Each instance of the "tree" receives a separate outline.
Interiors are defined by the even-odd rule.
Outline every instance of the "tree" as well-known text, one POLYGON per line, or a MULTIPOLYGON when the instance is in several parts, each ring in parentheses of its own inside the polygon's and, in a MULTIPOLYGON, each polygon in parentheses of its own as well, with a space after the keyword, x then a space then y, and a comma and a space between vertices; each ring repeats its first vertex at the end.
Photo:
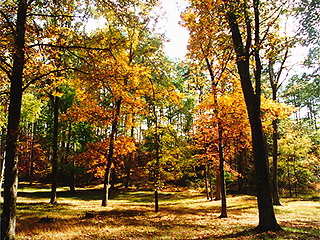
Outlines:
MULTIPOLYGON (((53 15, 48 14, 47 10, 64 5, 62 1, 55 3, 44 3, 32 0, 19 0, 15 2, 7 2, 1 5, 0 12, 1 30, 2 42, 0 46, 2 54, 0 64, 1 76, 5 75, 10 83, 8 119, 6 149, 5 169, 4 198, 3 210, 2 214, 1 235, 2 239, 15 239, 17 183, 18 167, 17 154, 21 108, 22 97, 23 91, 40 79, 55 72, 60 72, 66 69, 51 69, 50 61, 44 62, 42 58, 41 50, 49 45, 38 41, 54 38, 53 32, 57 32, 55 28, 45 28, 48 18, 66 17, 67 15, 57 13, 53 15), (28 58, 24 57, 28 54, 28 58)), ((69 10, 71 9, 69 4, 69 10)))
POLYGON ((260 100, 261 94, 261 71, 262 69, 259 50, 260 50, 261 38, 260 27, 260 6, 259 1, 254 0, 252 1, 253 11, 253 20, 254 28, 251 27, 251 21, 249 17, 249 6, 247 2, 242 6, 224 0, 224 5, 225 15, 228 22, 233 43, 233 47, 236 55, 236 62, 243 92, 247 108, 251 128, 255 170, 256 171, 257 185, 257 195, 259 214, 259 224, 257 228, 258 231, 262 231, 277 230, 281 229, 276 220, 273 208, 269 182, 269 171, 267 161, 266 143, 265 142, 261 119, 261 104, 260 100), (253 55, 254 65, 254 71, 255 89, 254 89, 251 81, 250 64, 251 57, 253 55), (239 21, 244 20, 246 42, 243 41, 243 36, 240 30, 241 26, 239 21), (238 17, 236 9, 241 9, 242 16, 238 17), (254 44, 253 53, 251 56, 251 48, 254 44), (254 43, 252 43, 252 33, 254 36, 254 43))
MULTIPOLYGON (((279 97, 279 91, 283 83, 287 79, 282 75, 286 70, 285 64, 288 60, 290 47, 293 45, 293 41, 287 38, 288 37, 281 38, 277 32, 271 32, 269 33, 265 43, 267 50, 266 56, 268 68, 267 66, 268 77, 271 89, 272 95, 271 97, 274 102, 277 102, 279 97)), ((272 121, 272 125, 273 129, 272 134, 272 165, 271 186, 271 190, 273 202, 274 205, 281 205, 280 200, 278 186, 278 141, 279 135, 278 130, 279 118, 277 115, 272 121)), ((274 28, 278 30, 278 25, 274 28)), ((287 69, 287 76, 289 72, 287 69)))
POLYGON ((8 19, 6 14, 1 10, 1 14, 5 19, 6 24, 12 31, 14 44, 13 47, 14 51, 12 53, 13 64, 11 70, 5 68, 7 74, 10 80, 10 100, 8 116, 8 125, 7 130, 5 168, 4 179, 5 177, 4 186, 4 198, 3 209, 1 217, 1 239, 12 240, 10 239, 15 239, 16 213, 16 207, 18 172, 17 151, 17 142, 19 134, 19 126, 21 110, 22 94, 23 73, 25 61, 25 42, 26 22, 28 3, 26 0, 22 0, 18 2, 17 15, 15 25, 8 19))
MULTIPOLYGON (((195 10, 189 14, 204 25, 211 21, 215 22, 216 27, 221 28, 220 32, 223 36, 226 31, 230 31, 229 38, 232 42, 238 74, 240 78, 241 85, 248 113, 251 130, 253 151, 254 155, 254 163, 256 174, 257 195, 259 215, 259 224, 256 230, 260 231, 279 230, 280 228, 276 220, 273 209, 269 181, 269 173, 266 146, 262 127, 260 106, 261 104, 261 73, 262 67, 260 57, 260 51, 263 39, 261 30, 263 26, 264 34, 268 33, 268 25, 274 20, 274 16, 269 17, 267 21, 261 24, 261 14, 265 13, 261 10, 268 11, 272 9, 277 10, 277 7, 272 4, 268 5, 255 0, 251 1, 226 1, 200 1, 191 1, 191 9, 195 10), (253 79, 254 83, 250 80, 253 79)), ((226 44, 230 41, 225 41, 226 44)))

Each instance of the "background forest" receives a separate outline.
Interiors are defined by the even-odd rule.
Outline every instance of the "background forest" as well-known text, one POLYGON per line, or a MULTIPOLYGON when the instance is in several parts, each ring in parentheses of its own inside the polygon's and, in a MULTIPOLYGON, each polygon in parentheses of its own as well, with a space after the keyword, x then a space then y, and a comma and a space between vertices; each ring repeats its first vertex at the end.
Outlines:
MULTIPOLYGON (((0 8, 0 129, 1 187, 11 174, 4 176, 5 163, 11 156, 18 167, 19 182, 36 183, 51 183, 50 203, 57 203, 56 190, 58 186, 68 186, 71 193, 75 193, 78 187, 102 185, 104 192, 101 205, 107 206, 109 189, 124 188, 156 190, 171 189, 196 189, 205 192, 209 200, 225 198, 224 193, 255 194, 255 178, 250 126, 246 105, 236 65, 232 40, 221 7, 229 1, 204 1, 188 0, 189 5, 181 15, 181 23, 190 33, 188 52, 184 60, 170 59, 164 51, 164 45, 167 40, 158 27, 162 17, 159 3, 154 0, 127 0, 55 1, 22 0, 18 1, 2 1, 0 8), (96 28, 89 25, 94 19, 103 24, 96 28)), ((319 77, 319 2, 315 0, 288 1, 262 1, 260 8, 260 41, 251 44, 249 51, 254 56, 258 47, 261 66, 261 118, 267 146, 273 204, 281 204, 279 197, 313 194, 319 190, 319 98, 320 94, 319 77), (304 60, 296 52, 306 52, 304 60)), ((245 20, 238 25, 245 40, 249 42, 248 28, 254 33, 258 26, 245 20)), ((246 19, 246 14, 254 14, 249 3, 247 12, 245 3, 241 3, 240 10, 235 10, 239 19, 246 19)), ((253 66, 251 74, 255 75, 259 71, 253 66)), ((253 82, 253 86, 257 89, 258 82, 253 82)))

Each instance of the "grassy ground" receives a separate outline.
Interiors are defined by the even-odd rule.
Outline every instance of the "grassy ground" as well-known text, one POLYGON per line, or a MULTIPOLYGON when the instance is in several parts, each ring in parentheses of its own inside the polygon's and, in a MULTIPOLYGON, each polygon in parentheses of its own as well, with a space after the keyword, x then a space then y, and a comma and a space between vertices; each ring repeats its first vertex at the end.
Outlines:
POLYGON ((256 201, 255 197, 249 196, 228 196, 227 202, 228 206, 228 218, 219 219, 220 201, 207 201, 203 194, 191 191, 175 192, 160 192, 159 214, 154 212, 153 193, 146 191, 120 191, 112 195, 108 207, 101 207, 101 189, 78 189, 77 194, 71 195, 63 188, 58 193, 58 205, 49 205, 50 189, 42 186, 38 188, 30 188, 21 186, 18 197, 17 239, 57 239, 61 240, 70 239, 78 240, 91 239, 136 239, 142 240, 151 239, 320 239, 320 202, 315 200, 297 199, 281 199, 283 205, 275 207, 277 219, 284 231, 275 233, 271 232, 260 234, 255 233, 250 230, 257 226, 258 220, 256 201), (39 220, 44 217, 54 218, 54 223, 39 223, 39 220), (94 218, 84 218, 87 211, 95 214, 94 218))

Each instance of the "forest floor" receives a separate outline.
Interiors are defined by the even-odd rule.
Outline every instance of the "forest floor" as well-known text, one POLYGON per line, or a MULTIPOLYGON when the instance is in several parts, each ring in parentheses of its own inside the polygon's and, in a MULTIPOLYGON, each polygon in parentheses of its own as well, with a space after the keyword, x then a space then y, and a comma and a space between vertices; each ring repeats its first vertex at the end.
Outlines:
POLYGON ((252 229, 258 225, 258 215, 256 198, 248 195, 228 195, 227 201, 228 209, 228 218, 218 218, 220 214, 220 201, 208 201, 203 193, 193 191, 159 192, 159 213, 154 213, 153 192, 149 191, 116 191, 111 196, 107 207, 101 207, 101 189, 91 188, 78 188, 76 194, 71 195, 66 189, 60 188, 57 195, 58 204, 49 204, 50 192, 49 186, 35 186, 31 188, 23 185, 19 189, 17 205, 18 210, 17 225, 17 239, 28 239, 32 240, 41 239, 75 240, 94 239, 134 239, 138 240, 157 239, 296 239, 320 239, 320 203, 318 198, 281 198, 282 206, 275 206, 275 211, 278 222, 284 230, 279 232, 255 233, 252 229), (86 217, 86 213, 93 214, 86 217))

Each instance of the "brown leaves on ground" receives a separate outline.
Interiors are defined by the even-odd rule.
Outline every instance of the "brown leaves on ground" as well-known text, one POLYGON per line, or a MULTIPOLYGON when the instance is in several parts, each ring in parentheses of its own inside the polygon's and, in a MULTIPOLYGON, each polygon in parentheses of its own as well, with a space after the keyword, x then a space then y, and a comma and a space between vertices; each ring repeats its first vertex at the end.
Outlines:
POLYGON ((218 218, 220 214, 220 201, 207 201, 202 193, 187 191, 189 192, 168 192, 160 194, 160 213, 153 212, 153 192, 120 192, 111 199, 109 207, 100 207, 101 202, 92 194, 92 201, 89 196, 79 195, 72 198, 60 197, 58 205, 47 204, 48 200, 43 198, 32 198, 31 194, 20 197, 18 201, 19 214, 18 223, 18 239, 72 239, 76 240, 93 239, 134 239, 138 240, 157 239, 320 239, 319 226, 319 219, 320 205, 319 201, 309 201, 297 199, 282 199, 282 206, 276 206, 275 209, 278 222, 284 230, 279 232, 256 233, 252 230, 258 225, 258 215, 255 197, 249 196, 229 196, 227 200, 228 208, 228 218, 218 218), (56 219, 51 223, 39 223, 39 218, 48 217, 56 219), (94 218, 85 218, 86 212, 94 213, 94 218))

